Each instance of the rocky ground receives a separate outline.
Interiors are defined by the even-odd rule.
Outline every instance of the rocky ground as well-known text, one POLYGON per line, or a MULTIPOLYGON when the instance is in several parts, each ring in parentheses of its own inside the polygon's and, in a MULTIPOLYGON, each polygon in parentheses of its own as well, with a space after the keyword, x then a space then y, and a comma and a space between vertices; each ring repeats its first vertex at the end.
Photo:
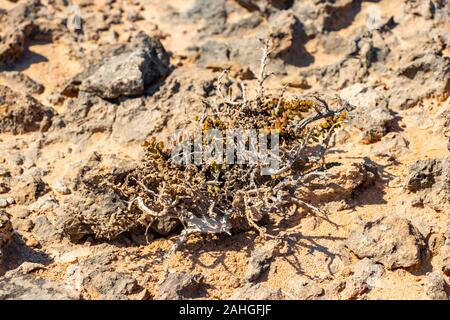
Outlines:
MULTIPOLYGON (((81 12, 81 29, 76 28, 75 10, 66 0, 0 0, 0 299, 359 299, 449 299, 450 271, 450 4, 445 0, 388 0, 372 1, 350 0, 175 0, 171 1, 135 0, 73 0, 81 12), (167 225, 153 226, 146 238, 142 227, 122 229, 116 222, 134 218, 113 192, 92 189, 106 174, 119 178, 137 167, 143 156, 142 143, 150 136, 166 137, 202 110, 202 99, 217 96, 215 82, 223 69, 250 88, 256 86, 262 46, 258 38, 270 38, 272 49, 266 90, 277 94, 285 86, 287 95, 304 95, 314 91, 335 93, 356 106, 345 126, 337 131, 326 157, 328 178, 316 180, 304 191, 309 201, 329 213, 324 218, 308 211, 294 217, 299 227, 279 244, 252 229, 231 235, 192 235, 167 262, 166 255, 178 238, 180 230, 167 225)), ((269 233, 276 233, 276 227, 267 226, 269 233)))

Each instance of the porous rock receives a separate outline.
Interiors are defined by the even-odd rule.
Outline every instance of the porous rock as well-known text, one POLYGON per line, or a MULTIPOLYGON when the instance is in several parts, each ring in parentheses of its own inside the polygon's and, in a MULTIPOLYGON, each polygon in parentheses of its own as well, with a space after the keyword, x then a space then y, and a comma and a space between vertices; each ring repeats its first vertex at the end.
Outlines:
POLYGON ((388 99, 382 94, 376 90, 358 83, 347 88, 342 91, 341 96, 358 108, 352 113, 351 122, 356 127, 361 130, 361 142, 367 144, 379 141, 389 130, 394 119, 393 116, 388 108, 388 99))
POLYGON ((156 294, 154 298, 157 300, 171 300, 190 299, 195 298, 201 296, 204 286, 202 282, 203 278, 200 274, 196 274, 181 272, 173 272, 168 274, 164 280, 159 286, 157 290, 156 294))
POLYGON ((99 299, 110 300, 124 300, 128 299, 128 296, 136 292, 138 285, 136 280, 128 274, 121 272, 116 272, 100 270, 96 270, 83 279, 83 287, 90 295, 99 299))
POLYGON ((19 93, 4 85, 0 85, 0 133, 5 133, 9 132, 15 134, 20 134, 40 130, 45 131, 51 126, 51 119, 55 113, 53 109, 44 106, 38 101, 30 95, 19 93))
POLYGON ((248 283, 243 287, 235 291, 230 298, 232 300, 277 300, 282 299, 283 295, 280 289, 274 289, 268 288, 260 284, 254 284, 248 283))
POLYGON ((406 268, 420 264, 422 260, 425 248, 425 243, 423 237, 417 229, 413 226, 409 220, 394 216, 388 216, 376 220, 364 223, 357 227, 349 236, 346 242, 347 247, 360 258, 369 258, 376 262, 383 264, 387 269, 406 268))
POLYGON ((0 300, 70 300, 79 299, 80 297, 78 293, 62 284, 57 282, 37 277, 31 274, 21 274, 17 275, 5 276, 0 278, 0 300))
POLYGON ((92 72, 92 74, 82 81, 80 90, 92 93, 106 99, 115 99, 121 96, 137 96, 144 93, 145 86, 169 74, 169 57, 163 46, 159 41, 141 33, 133 39, 131 43, 109 57, 104 59, 100 66, 92 72))
POLYGON ((249 261, 245 277, 248 282, 254 282, 258 280, 262 275, 266 271, 270 268, 270 264, 273 257, 274 252, 276 244, 273 240, 263 245, 258 246, 252 254, 249 261))
POLYGON ((448 296, 445 289, 446 285, 444 278, 438 273, 436 272, 432 272, 428 277, 427 289, 426 293, 430 300, 448 300, 448 296))

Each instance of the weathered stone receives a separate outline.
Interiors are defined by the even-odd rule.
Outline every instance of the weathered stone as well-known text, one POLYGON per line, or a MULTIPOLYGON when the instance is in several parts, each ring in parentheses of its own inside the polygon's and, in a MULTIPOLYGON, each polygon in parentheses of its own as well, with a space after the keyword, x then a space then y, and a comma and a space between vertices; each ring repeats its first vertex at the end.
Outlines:
POLYGON ((36 277, 30 274, 6 276, 0 278, 0 300, 71 300, 80 298, 79 294, 71 289, 66 287, 62 284, 49 280, 36 277))
POLYGON ((28 206, 27 209, 31 212, 43 212, 50 211, 54 210, 59 207, 59 204, 57 200, 54 196, 50 194, 46 194, 38 199, 38 200, 28 206))
POLYGON ((326 289, 326 293, 325 298, 330 299, 343 299, 348 300, 359 299, 361 298, 372 289, 381 286, 380 279, 384 273, 384 269, 382 265, 375 263, 368 258, 364 258, 356 263, 353 267, 344 269, 341 275, 347 277, 346 279, 337 279, 331 282, 326 289))
POLYGON ((417 194, 422 204, 425 204, 437 211, 444 211, 444 212, 450 208, 450 157, 447 157, 440 160, 436 159, 422 160, 416 161, 410 168, 409 176, 408 176, 406 184, 407 189, 417 194))
POLYGON ((138 285, 136 280, 128 274, 120 272, 115 272, 100 270, 93 272, 83 279, 83 287, 93 298, 109 300, 121 300, 128 299, 127 297, 132 294, 137 292, 138 285))
POLYGON ((426 160, 418 160, 410 167, 410 171, 408 179, 406 185, 409 191, 415 192, 423 189, 432 187, 436 181, 437 176, 439 176, 442 172, 442 166, 440 160, 432 159, 426 160))
POLYGON ((0 198, 0 208, 7 208, 9 205, 9 203, 6 198, 0 198))
POLYGON ((276 241, 271 241, 257 247, 252 254, 249 261, 245 277, 247 281, 252 282, 256 282, 261 277, 263 273, 267 271, 270 267, 271 260, 273 259, 274 249, 275 251, 276 241))
POLYGON ((98 155, 93 157, 79 166, 74 170, 75 176, 65 178, 73 191, 70 195, 65 196, 57 210, 56 226, 73 241, 78 241, 87 236, 93 235, 100 239, 113 239, 122 233, 130 230, 138 225, 138 216, 129 213, 126 205, 114 191, 110 189, 100 185, 104 180, 110 178, 117 182, 122 181, 125 177, 126 173, 133 169, 134 162, 107 155, 102 156, 98 155))
POLYGON ((325 298, 331 300, 335 300, 339 299, 340 295, 340 293, 344 290, 345 290, 346 285, 346 281, 337 279, 332 281, 331 281, 326 288, 325 294, 325 298))
POLYGON ((9 215, 4 211, 0 209, 0 269, 1 271, 2 256, 3 258, 2 248, 9 244, 11 240, 13 232, 13 230, 9 215))
POLYGON ((276 58, 282 59, 285 63, 301 67, 309 65, 313 61, 313 57, 308 53, 303 45, 307 42, 307 38, 301 23, 293 13, 289 11, 281 11, 271 16, 269 23, 269 38, 272 39, 272 55, 276 58))
POLYGON ((443 234, 439 233, 433 233, 429 236, 428 241, 428 245, 430 252, 434 255, 438 255, 442 247, 444 246, 445 242, 445 238, 443 234))
POLYGON ((5 182, 0 182, 0 194, 4 194, 9 192, 10 189, 8 184, 4 183, 5 182))
POLYGON ((441 260, 442 270, 446 275, 450 276, 450 240, 447 240, 445 244, 442 247, 440 251, 441 260))
POLYGON ((409 146, 409 142, 405 139, 401 133, 397 132, 390 132, 381 138, 380 142, 373 146, 372 152, 375 156, 387 158, 389 160, 396 160, 401 157, 408 155, 410 152, 409 146))
POLYGON ((375 288, 380 286, 379 281, 381 277, 382 277, 384 273, 384 269, 382 265, 374 263, 369 258, 365 258, 358 262, 354 267, 354 273, 352 277, 356 281, 362 282, 366 283, 369 289, 375 288))
POLYGON ((258 11, 265 14, 269 14, 277 11, 278 10, 284 10, 288 9, 293 5, 294 1, 292 0, 241 0, 237 0, 238 3, 245 8, 250 11, 258 11))
POLYGON ((114 142, 122 145, 139 142, 140 143, 146 139, 153 131, 155 127, 152 123, 154 123, 154 119, 161 117, 160 111, 152 109, 144 104, 144 99, 140 98, 128 99, 122 103, 115 114, 115 120, 111 130, 112 130, 111 137, 114 142))
POLYGON ((0 85, 0 133, 10 132, 16 134, 22 134, 27 132, 40 130, 45 131, 50 127, 52 118, 55 112, 50 108, 44 106, 34 98, 28 95, 21 94, 12 90, 8 87, 0 85))
POLYGON ((361 190, 364 190, 374 185, 378 177, 378 169, 368 158, 363 162, 346 164, 342 166, 336 166, 327 170, 327 179, 325 180, 319 176, 310 179, 304 189, 305 195, 311 203, 320 203, 350 199, 356 193, 361 190))
POLYGON ((313 300, 318 298, 324 295, 324 289, 316 282, 312 280, 306 279, 294 279, 289 282, 290 293, 297 299, 302 300, 313 300))
POLYGON ((438 273, 434 272, 430 274, 428 278, 427 289, 426 293, 428 297, 432 300, 448 300, 448 296, 445 289, 446 285, 444 278, 438 273))
POLYGON ((9 71, 0 73, 0 78, 3 78, 8 81, 8 84, 11 84, 13 90, 19 92, 24 92, 28 94, 40 94, 44 92, 44 86, 23 73, 18 71, 9 71))
POLYGON ((229 300, 279 300, 283 298, 283 295, 280 289, 275 290, 266 287, 260 284, 254 284, 248 283, 243 287, 235 291, 229 300))
POLYGON ((340 294, 341 299, 349 300, 353 300, 358 298, 369 291, 369 288, 367 283, 353 277, 351 277, 345 281, 345 288, 340 294))
POLYGON ((35 218, 33 221, 34 224, 33 233, 38 241, 42 244, 51 244, 61 239, 61 234, 50 221, 49 221, 47 217, 42 215, 35 218))
POLYGON ((342 97, 357 107, 355 111, 352 112, 351 123, 362 131, 361 142, 367 144, 379 141, 389 130, 394 119, 393 116, 388 108, 388 101, 386 97, 376 90, 358 83, 347 88, 340 93, 342 97))
POLYGON ((53 185, 53 190, 54 190, 59 193, 63 195, 67 195, 71 193, 70 189, 68 188, 64 182, 65 181, 59 180, 53 185))
POLYGON ((227 2, 224 0, 197 0, 192 8, 186 12, 185 17, 191 20, 204 20, 204 24, 198 31, 198 38, 203 39, 214 35, 221 34, 226 30, 227 16, 227 2))
POLYGON ((121 96, 137 96, 144 93, 145 86, 165 76, 169 73, 169 57, 163 46, 158 40, 151 38, 144 34, 139 34, 130 45, 124 48, 121 52, 106 58, 98 68, 87 78, 83 80, 80 90, 93 93, 105 99, 115 99, 121 96))
MULTIPOLYGON (((0 30, 1 41, 0 42, 0 66, 5 63, 10 63, 15 61, 23 55, 27 39, 40 28, 37 22, 40 15, 39 11, 42 7, 40 0, 28 0, 14 7, 8 11, 4 24, 7 27, 3 30, 0 30)), ((41 26, 43 30, 46 26, 41 26)), ((44 21, 38 21, 42 23, 44 21)))
POLYGON ((162 283, 158 286, 157 292, 154 299, 159 300, 171 300, 190 299, 194 298, 199 297, 203 294, 204 287, 202 282, 203 278, 200 274, 196 274, 180 272, 172 272, 174 273, 169 273, 162 283))
POLYGON ((30 204, 36 201, 36 200, 47 192, 47 186, 43 180, 38 176, 30 175, 26 175, 20 179, 13 189, 14 198, 18 204, 30 204))
POLYGON ((354 252, 360 258, 369 258, 384 265, 387 269, 406 268, 414 266, 421 263, 425 246, 424 239, 418 230, 408 220, 394 216, 388 216, 361 225, 349 235, 346 243, 348 248, 354 252))
POLYGON ((402 110, 410 108, 416 105, 422 99, 433 94, 440 95, 447 97, 450 91, 450 58, 443 56, 433 50, 427 49, 423 49, 418 51, 408 51, 400 54, 401 58, 397 63, 397 76, 395 88, 390 91, 389 95, 391 107, 396 110, 398 109, 402 110))

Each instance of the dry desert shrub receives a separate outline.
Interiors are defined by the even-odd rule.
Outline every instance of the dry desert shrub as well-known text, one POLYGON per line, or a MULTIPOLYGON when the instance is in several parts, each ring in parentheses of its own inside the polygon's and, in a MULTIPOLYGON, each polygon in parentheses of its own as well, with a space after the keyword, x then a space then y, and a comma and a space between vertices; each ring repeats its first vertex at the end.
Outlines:
MULTIPOLYGON (((139 167, 128 174, 124 181, 116 182, 111 180, 106 182, 128 206, 129 211, 139 211, 138 224, 149 227, 157 222, 166 226, 172 222, 179 222, 182 226, 181 235, 172 252, 192 233, 212 234, 225 233, 229 234, 254 227, 264 237, 280 238, 291 230, 284 230, 278 234, 269 234, 263 223, 273 214, 282 216, 302 208, 321 216, 326 214, 323 210, 310 204, 302 196, 299 187, 307 185, 310 179, 327 175, 324 158, 331 137, 336 128, 340 126, 353 106, 336 96, 330 97, 319 94, 285 98, 283 89, 278 96, 265 94, 264 83, 268 76, 266 69, 267 60, 270 54, 269 45, 265 41, 256 97, 247 100, 244 84, 229 80, 242 88, 242 98, 231 99, 223 82, 227 74, 226 70, 217 78, 216 89, 219 98, 215 102, 204 100, 204 112, 193 120, 192 131, 202 133, 200 145, 205 148, 210 141, 206 133, 212 130, 251 129, 264 133, 277 135, 279 139, 279 148, 276 155, 273 151, 269 158, 277 160, 278 166, 275 170, 267 171, 267 161, 257 161, 267 156, 267 150, 260 150, 252 144, 251 139, 244 139, 246 152, 238 155, 244 160, 243 164, 220 162, 214 157, 201 163, 173 161, 178 152, 177 145, 169 146, 153 137, 144 144, 146 155, 139 167)), ((219 142, 222 146, 226 142, 224 137, 219 142)), ((188 149, 195 155, 196 149, 188 149)))

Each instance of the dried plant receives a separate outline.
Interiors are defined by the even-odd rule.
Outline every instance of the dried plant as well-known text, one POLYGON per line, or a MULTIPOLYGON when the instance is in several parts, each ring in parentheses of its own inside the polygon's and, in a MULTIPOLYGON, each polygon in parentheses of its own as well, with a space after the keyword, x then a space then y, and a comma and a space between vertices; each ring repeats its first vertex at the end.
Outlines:
MULTIPOLYGON (((218 77, 216 85, 217 101, 204 100, 204 112, 196 118, 195 123, 197 129, 204 131, 211 129, 225 130, 234 128, 267 130, 269 132, 275 130, 279 133, 280 141, 278 160, 280 164, 279 169, 268 175, 262 174, 263 166, 257 163, 237 164, 218 163, 214 161, 205 162, 200 165, 175 163, 171 156, 174 150, 153 138, 145 143, 146 155, 140 167, 129 174, 123 183, 112 186, 128 204, 128 210, 140 212, 139 224, 148 228, 156 222, 179 221, 183 227, 180 237, 171 252, 175 250, 191 233, 214 234, 222 233, 229 234, 251 228, 255 229, 264 237, 278 238, 290 230, 286 230, 280 234, 269 234, 262 222, 273 214, 281 216, 300 207, 320 215, 327 215, 324 211, 303 199, 298 191, 299 186, 305 186, 311 178, 321 175, 326 175, 324 168, 324 158, 331 137, 336 128, 340 126, 353 106, 338 97, 328 97, 318 94, 288 98, 284 97, 284 88, 279 96, 272 96, 265 93, 264 84, 268 76, 266 69, 270 52, 269 43, 265 41, 256 98, 248 100, 243 83, 238 83, 243 93, 240 99, 232 99, 223 82, 227 74, 226 70, 218 77), (329 102, 333 102, 339 107, 331 108, 329 102)), ((243 157, 255 156, 258 150, 254 150, 243 157)))

